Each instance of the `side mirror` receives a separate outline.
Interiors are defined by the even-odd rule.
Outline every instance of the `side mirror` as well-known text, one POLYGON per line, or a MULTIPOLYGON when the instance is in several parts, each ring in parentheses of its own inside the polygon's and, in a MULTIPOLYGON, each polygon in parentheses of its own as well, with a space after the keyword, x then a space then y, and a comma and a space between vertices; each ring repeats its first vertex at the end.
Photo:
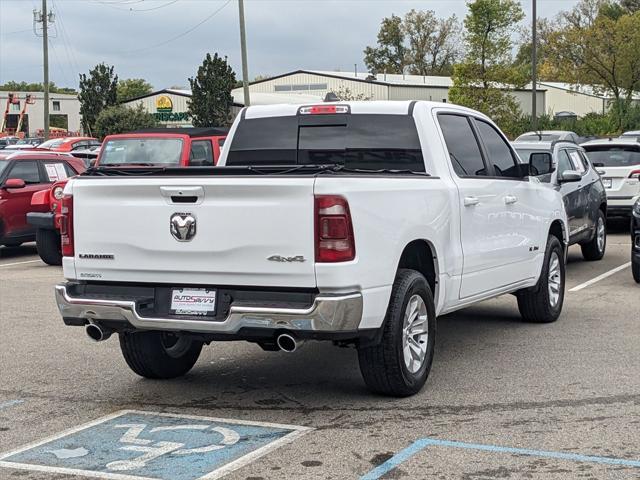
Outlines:
POLYGON ((530 175, 536 176, 549 174, 553 172, 554 168, 551 154, 547 152, 535 152, 531 154, 529 160, 530 171, 530 175))
POLYGON ((580 173, 578 171, 572 170, 567 170, 558 175, 558 183, 576 182, 580 181, 582 177, 580 173))
POLYGON ((23 188, 27 185, 23 179, 14 178, 10 178, 5 181, 5 182, 2 188, 7 189, 12 188, 10 189, 19 188, 23 188))

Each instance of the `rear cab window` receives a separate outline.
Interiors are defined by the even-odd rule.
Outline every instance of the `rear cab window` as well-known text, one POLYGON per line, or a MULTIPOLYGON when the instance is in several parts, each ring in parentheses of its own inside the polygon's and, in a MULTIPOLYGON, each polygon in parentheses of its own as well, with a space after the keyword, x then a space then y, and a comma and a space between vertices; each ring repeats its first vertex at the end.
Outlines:
POLYGON ((189 164, 191 166, 213 166, 214 164, 213 148, 211 140, 192 140, 191 145, 189 164))
POLYGON ((347 168, 369 170, 406 170, 414 172, 425 172, 425 165, 414 119, 409 115, 375 114, 330 114, 326 115, 303 115, 247 119, 241 120, 232 139, 226 162, 226 166, 325 165, 340 165, 347 168))

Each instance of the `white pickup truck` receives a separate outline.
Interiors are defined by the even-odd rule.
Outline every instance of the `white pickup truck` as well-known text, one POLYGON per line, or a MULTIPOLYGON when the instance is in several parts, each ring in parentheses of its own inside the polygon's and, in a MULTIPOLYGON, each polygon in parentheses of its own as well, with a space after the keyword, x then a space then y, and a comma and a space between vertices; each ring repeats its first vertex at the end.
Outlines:
POLYGON ((85 326, 90 338, 100 341, 117 332, 124 358, 133 371, 147 378, 171 378, 187 373, 197 360, 203 344, 223 340, 248 340, 267 350, 293 351, 302 340, 327 340, 356 347, 365 384, 376 392, 403 397, 418 392, 426 381, 433 359, 437 317, 489 298, 513 292, 524 320, 550 323, 560 316, 564 296, 567 223, 561 195, 528 175, 506 138, 485 115, 455 105, 425 102, 345 102, 306 106, 282 105, 245 108, 235 121, 221 155, 219 168, 176 169, 153 165, 120 168, 99 167, 71 180, 64 191, 63 264, 67 282, 56 286, 57 303, 66 325, 85 326))

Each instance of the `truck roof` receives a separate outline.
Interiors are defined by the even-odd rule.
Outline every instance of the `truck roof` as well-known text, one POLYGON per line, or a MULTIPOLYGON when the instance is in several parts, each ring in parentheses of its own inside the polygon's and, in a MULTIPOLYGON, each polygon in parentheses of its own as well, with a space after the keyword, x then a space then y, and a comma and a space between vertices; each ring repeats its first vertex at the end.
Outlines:
POLYGON ((248 119, 281 116, 291 116, 296 115, 301 107, 312 106, 349 105, 352 114, 381 114, 398 115, 407 114, 410 108, 416 104, 425 105, 429 108, 445 107, 449 110, 455 110, 464 113, 471 113, 486 118, 486 115, 471 109, 454 104, 429 101, 395 101, 383 100, 381 101, 356 101, 320 102, 305 104, 282 104, 251 106, 247 107, 243 110, 242 117, 248 119))

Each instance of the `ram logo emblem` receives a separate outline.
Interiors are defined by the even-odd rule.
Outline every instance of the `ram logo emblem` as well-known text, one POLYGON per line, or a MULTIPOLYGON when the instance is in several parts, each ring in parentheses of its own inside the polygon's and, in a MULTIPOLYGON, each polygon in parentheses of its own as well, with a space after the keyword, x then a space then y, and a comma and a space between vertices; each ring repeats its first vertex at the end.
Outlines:
POLYGON ((196 217, 190 213, 182 213, 178 212, 173 214, 170 218, 170 231, 174 238, 180 242, 184 242, 192 240, 196 233, 196 217))

